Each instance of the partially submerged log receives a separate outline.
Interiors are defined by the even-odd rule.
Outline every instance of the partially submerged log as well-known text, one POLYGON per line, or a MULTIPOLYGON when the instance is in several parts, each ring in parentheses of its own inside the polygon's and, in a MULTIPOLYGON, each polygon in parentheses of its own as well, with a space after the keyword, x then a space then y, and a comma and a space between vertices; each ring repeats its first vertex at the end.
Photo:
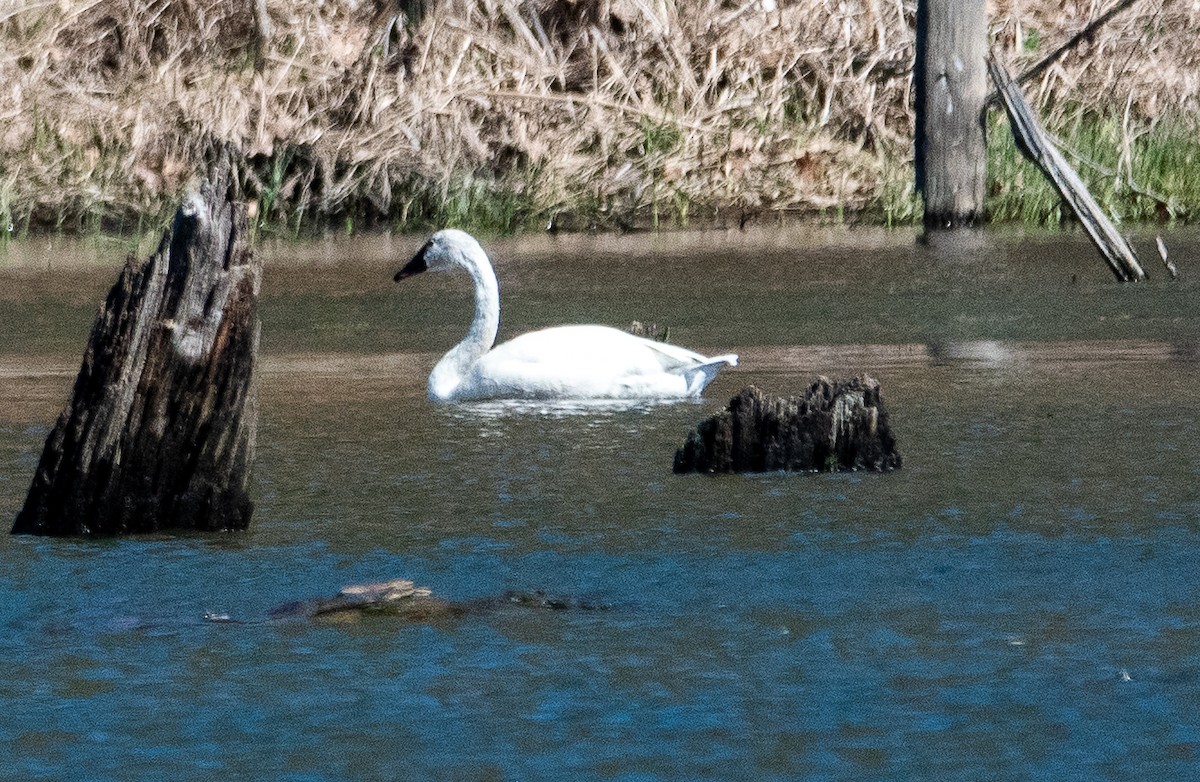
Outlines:
POLYGON ((254 509, 247 490, 255 443, 256 407, 254 376, 259 330, 256 308, 262 267, 249 248, 244 207, 227 197, 228 167, 185 199, 156 253, 139 268, 131 258, 119 276, 95 322, 71 396, 47 440, 24 505, 11 532, 48 535, 103 535, 150 532, 170 528, 205 530, 245 529, 254 509))
MULTIPOLYGON (((567 610, 608 610, 609 604, 563 596, 553 596, 541 591, 507 591, 498 596, 490 596, 464 602, 453 602, 433 595, 430 589, 417 586, 407 578, 388 581, 348 585, 331 597, 287 602, 273 609, 269 615, 271 619, 337 619, 379 614, 417 621, 434 621, 505 608, 510 606, 554 611, 567 610)), ((229 621, 224 617, 209 616, 210 621, 229 621)))
POLYGON ((312 619, 334 617, 341 615, 367 613, 383 613, 421 620, 454 615, 462 612, 443 599, 434 597, 430 589, 416 586, 411 580, 397 579, 389 581, 350 585, 343 587, 335 596, 286 603, 272 610, 270 616, 275 619, 296 618, 312 619))
POLYGON ((1098 205, 1078 175, 1046 134, 998 54, 994 51, 988 60, 988 67, 1010 122, 1018 147, 1024 155, 1040 168, 1081 223, 1119 281, 1139 281, 1147 278, 1133 250, 1098 205))
POLYGON ((675 454, 673 472, 729 473, 733 472, 889 470, 900 469, 901 461, 880 394, 878 381, 865 377, 833 382, 821 376, 800 398, 773 397, 752 386, 742 390, 723 412, 700 423, 675 454))

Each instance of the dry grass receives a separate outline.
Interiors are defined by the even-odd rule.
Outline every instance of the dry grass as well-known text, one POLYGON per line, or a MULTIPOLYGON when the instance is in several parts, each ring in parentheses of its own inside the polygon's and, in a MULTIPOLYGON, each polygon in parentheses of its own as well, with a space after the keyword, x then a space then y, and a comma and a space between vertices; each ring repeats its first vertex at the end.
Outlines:
MULTIPOLYGON (((145 217, 157 220, 213 151, 231 144, 244 158, 243 185, 264 226, 289 230, 380 222, 404 226, 434 221, 507 231, 553 220, 577 227, 702 216, 736 220, 757 213, 789 211, 909 216, 912 117, 909 105, 915 0, 780 0, 771 12, 754 0, 328 0, 259 0, 258 4, 225 0, 0 0, 0 80, 8 97, 0 108, 0 211, 19 227, 129 227, 145 217)), ((1163 122, 1195 132, 1200 89, 1200 2, 1143 0, 1029 87, 1053 128, 1098 118, 1120 118, 1129 149, 1163 122)), ((993 36, 1019 62, 1032 62, 1104 9, 1086 0, 1007 0, 992 7, 993 36)))

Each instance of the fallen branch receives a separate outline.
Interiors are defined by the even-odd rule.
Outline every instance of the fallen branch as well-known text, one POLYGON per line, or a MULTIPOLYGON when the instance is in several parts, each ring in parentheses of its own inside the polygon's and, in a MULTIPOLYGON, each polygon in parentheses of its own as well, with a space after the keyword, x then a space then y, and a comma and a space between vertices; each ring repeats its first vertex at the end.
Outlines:
POLYGON ((988 60, 988 67, 1005 108, 1018 148, 1042 170, 1071 210, 1075 214, 1119 281, 1141 281, 1147 276, 1139 263, 1133 250, 1098 205, 1078 175, 1050 140, 1002 62, 999 54, 993 50, 988 60))
MULTIPOLYGON (((1023 85, 1027 82, 1039 76, 1059 59, 1091 36, 1101 27, 1118 14, 1135 4, 1139 0, 1121 0, 1104 12, 1061 45, 1045 56, 1035 64, 1024 71, 1014 79, 1017 85, 1023 85)), ((1000 97, 999 90, 988 95, 986 103, 990 105, 996 102, 1000 97)))

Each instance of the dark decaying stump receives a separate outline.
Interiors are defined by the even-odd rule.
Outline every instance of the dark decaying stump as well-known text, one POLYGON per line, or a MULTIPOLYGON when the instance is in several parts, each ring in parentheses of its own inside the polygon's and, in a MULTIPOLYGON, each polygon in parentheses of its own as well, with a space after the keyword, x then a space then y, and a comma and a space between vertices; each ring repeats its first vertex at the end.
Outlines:
POLYGON ((131 257, 111 291, 94 325, 71 396, 48 439, 24 505, 11 532, 51 535, 101 535, 150 532, 167 528, 210 530, 247 528, 253 507, 247 489, 255 442, 256 412, 254 373, 259 334, 256 305, 262 267, 249 249, 244 208, 227 197, 227 168, 186 198, 158 249, 139 269, 131 257))
POLYGON ((770 397, 754 386, 742 390, 721 413, 700 423, 674 455, 674 472, 729 473, 733 472, 870 470, 883 471, 898 469, 902 464, 880 395, 879 383, 869 377, 833 382, 821 376, 800 398, 770 397))

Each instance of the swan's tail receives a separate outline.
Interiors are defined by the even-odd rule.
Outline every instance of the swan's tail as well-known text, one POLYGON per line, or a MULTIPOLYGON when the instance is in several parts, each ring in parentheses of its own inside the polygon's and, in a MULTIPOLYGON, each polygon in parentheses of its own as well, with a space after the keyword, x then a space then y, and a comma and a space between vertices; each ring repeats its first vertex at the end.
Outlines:
POLYGON ((724 366, 736 366, 738 362, 738 356, 734 354, 728 354, 707 359, 702 363, 687 368, 684 373, 687 384, 687 396, 699 396, 707 385, 713 381, 724 366))

